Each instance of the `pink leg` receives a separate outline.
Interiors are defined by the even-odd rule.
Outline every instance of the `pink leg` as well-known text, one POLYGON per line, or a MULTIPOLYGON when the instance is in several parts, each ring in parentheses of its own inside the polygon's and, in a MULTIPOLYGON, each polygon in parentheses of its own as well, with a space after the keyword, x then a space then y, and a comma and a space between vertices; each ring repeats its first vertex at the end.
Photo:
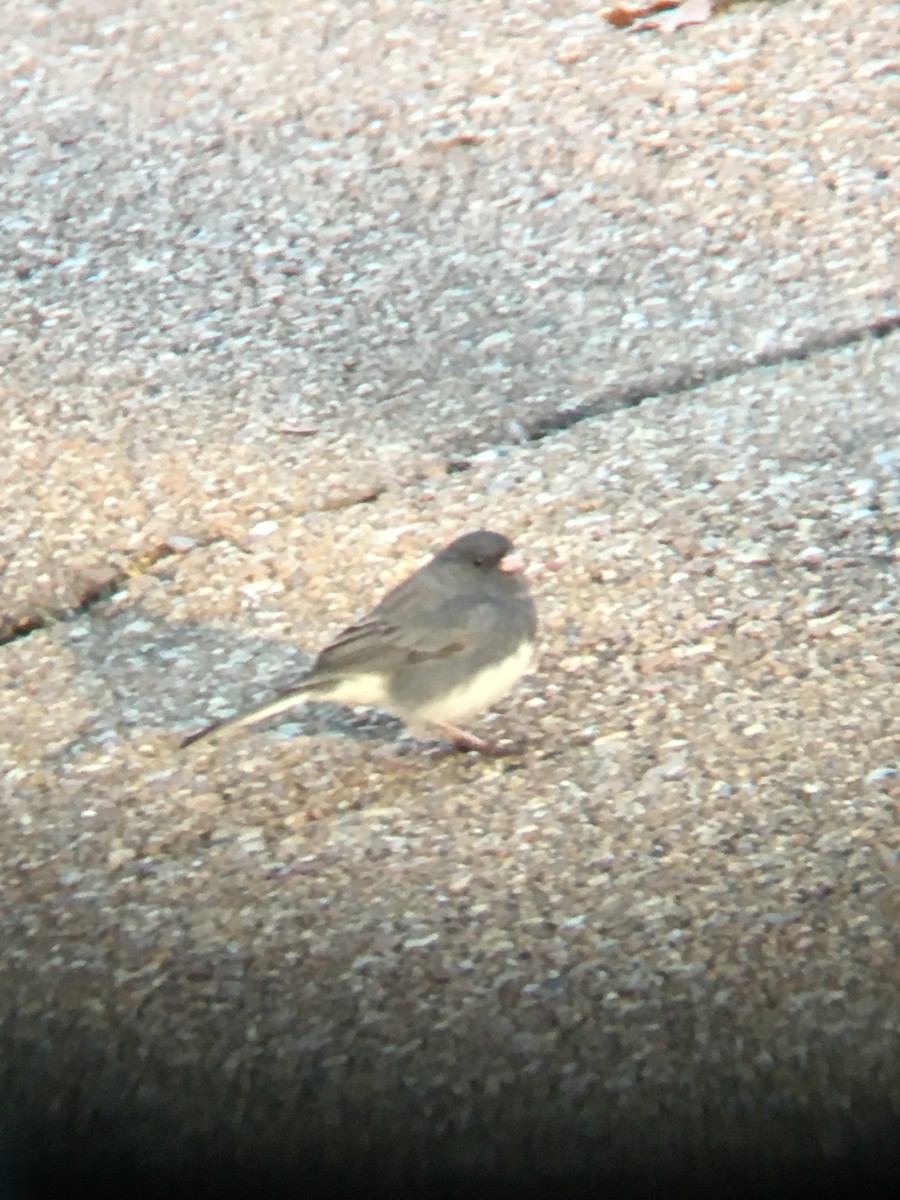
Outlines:
POLYGON ((489 757, 500 757, 520 753, 524 746, 520 743, 507 743, 503 744, 485 740, 449 724, 442 723, 438 727, 444 731, 452 740, 456 749, 464 752, 475 751, 489 757))

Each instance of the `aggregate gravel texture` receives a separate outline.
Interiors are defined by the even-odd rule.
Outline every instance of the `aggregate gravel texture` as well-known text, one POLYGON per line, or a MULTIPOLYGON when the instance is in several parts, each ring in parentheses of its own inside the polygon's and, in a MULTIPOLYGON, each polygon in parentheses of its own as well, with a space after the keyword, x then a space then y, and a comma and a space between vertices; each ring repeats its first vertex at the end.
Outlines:
POLYGON ((175 1181, 323 1184, 397 1192, 597 1180, 780 1192, 790 1173, 863 1185, 900 1177, 900 615, 900 347, 897 162, 900 103, 895 6, 879 3, 745 5, 676 37, 630 36, 564 4, 139 3, 13 3, 0 13, 3 54, 0 387, 7 451, 0 466, 0 766, 0 1104, 15 1162, 93 1183, 110 1174, 170 1196, 175 1181), (456 533, 480 524, 509 532, 525 555, 542 622, 539 668, 479 729, 529 740, 522 755, 498 761, 441 753, 383 715, 313 704, 222 742, 176 751, 181 735, 291 683, 330 636, 456 533))

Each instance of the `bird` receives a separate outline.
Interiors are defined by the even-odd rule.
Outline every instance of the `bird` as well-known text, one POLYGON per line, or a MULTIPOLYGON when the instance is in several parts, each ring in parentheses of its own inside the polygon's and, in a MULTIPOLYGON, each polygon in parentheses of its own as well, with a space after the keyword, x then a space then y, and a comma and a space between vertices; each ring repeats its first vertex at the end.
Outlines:
POLYGON ((467 732, 460 724, 488 710, 511 691, 534 662, 537 626, 536 607, 522 573, 523 564, 508 536, 480 528, 457 537, 425 564, 384 596, 366 617, 344 629, 318 656, 309 673, 295 685, 247 712, 215 722, 184 738, 181 749, 215 733, 250 725, 308 700, 334 701, 351 706, 371 706, 398 716, 417 734, 433 726, 447 735, 456 748, 488 755, 507 753, 507 748, 467 732))

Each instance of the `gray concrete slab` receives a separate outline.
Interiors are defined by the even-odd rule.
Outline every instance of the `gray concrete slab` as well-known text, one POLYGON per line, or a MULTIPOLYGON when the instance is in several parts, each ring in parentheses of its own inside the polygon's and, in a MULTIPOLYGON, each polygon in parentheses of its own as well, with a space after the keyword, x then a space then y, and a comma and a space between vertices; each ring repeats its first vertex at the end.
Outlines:
POLYGON ((896 13, 882 4, 744 6, 673 38, 629 36, 556 4, 132 4, 124 12, 90 0, 57 8, 13 2, 0 15, 9 103, 3 110, 1 403, 8 443, 2 478, 0 915, 4 1114, 32 1165, 157 1184, 294 1180, 396 1190, 595 1181, 780 1192, 793 1171, 863 1184, 896 1177, 898 1120, 898 532, 900 528, 896 13), (530 737, 530 756, 507 763, 435 758, 386 717, 312 706, 222 744, 176 753, 181 733, 288 683, 336 630, 459 530, 483 523, 508 531, 527 555, 543 624, 538 671, 484 726, 530 737))

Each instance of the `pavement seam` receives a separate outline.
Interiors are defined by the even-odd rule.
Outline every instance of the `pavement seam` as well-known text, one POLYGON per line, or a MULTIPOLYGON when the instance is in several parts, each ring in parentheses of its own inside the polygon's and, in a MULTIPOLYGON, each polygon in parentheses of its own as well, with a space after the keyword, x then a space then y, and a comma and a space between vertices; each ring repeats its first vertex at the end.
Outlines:
MULTIPOLYGON (((565 431, 585 420, 623 409, 638 407, 645 400, 688 392, 762 368, 769 368, 806 360, 814 355, 856 345, 868 339, 881 340, 900 328, 900 312, 890 312, 863 325, 858 325, 826 334, 814 334, 792 345, 782 346, 746 357, 734 356, 698 373, 689 365, 673 368, 657 377, 631 384, 621 389, 613 389, 584 404, 542 415, 530 424, 522 423, 529 442, 538 442, 557 433, 565 431)), ((465 469, 457 463, 455 470, 465 469)))
MULTIPOLYGON (((794 345, 761 352, 748 358, 731 358, 697 374, 689 365, 677 368, 656 379, 633 384, 617 391, 609 391, 589 403, 543 415, 524 429, 528 444, 538 443, 585 421, 623 409, 639 407, 645 400, 690 391, 761 368, 769 368, 805 360, 814 355, 858 344, 867 339, 881 340, 900 328, 900 312, 891 312, 864 325, 853 326, 828 335, 813 335, 794 345)), ((123 564, 101 579, 89 583, 75 604, 42 610, 18 619, 0 638, 0 648, 60 622, 73 620, 116 595, 130 578, 147 572, 160 561, 218 544, 227 544, 240 548, 231 538, 218 536, 200 540, 183 551, 167 543, 125 557, 123 564)), ((387 484, 375 484, 360 488, 293 515, 298 518, 316 512, 348 509, 375 502, 389 490, 387 484)), ((467 456, 450 454, 444 467, 448 476, 469 470, 474 464, 467 456)), ((412 483, 421 478, 415 471, 405 483, 412 483)), ((110 560, 122 562, 122 556, 114 555, 110 560)))
MULTIPOLYGON (((33 615, 20 618, 0 637, 0 648, 62 622, 71 621, 88 612, 96 605, 112 598, 120 591, 129 579, 146 573, 159 562, 179 554, 178 550, 167 544, 163 543, 148 550, 143 550, 127 556, 112 555, 109 572, 88 584, 74 604, 37 609, 33 615), (120 565, 114 566, 114 560, 118 560, 120 565)), ((207 544, 224 539, 211 539, 207 544)))
MULTIPOLYGON (((86 585, 74 604, 37 609, 35 613, 15 619, 0 637, 0 648, 48 628, 58 623, 70 621, 90 612, 96 605, 111 599, 122 589, 129 579, 146 573, 160 562, 176 556, 185 557, 195 551, 217 545, 229 545, 236 549, 245 549, 231 538, 219 535, 197 540, 185 550, 165 542, 146 550, 137 551, 129 555, 111 554, 108 563, 109 570, 86 585)), ((365 487, 292 515, 298 518, 316 512, 346 509, 374 502, 389 489, 386 484, 365 487)))

